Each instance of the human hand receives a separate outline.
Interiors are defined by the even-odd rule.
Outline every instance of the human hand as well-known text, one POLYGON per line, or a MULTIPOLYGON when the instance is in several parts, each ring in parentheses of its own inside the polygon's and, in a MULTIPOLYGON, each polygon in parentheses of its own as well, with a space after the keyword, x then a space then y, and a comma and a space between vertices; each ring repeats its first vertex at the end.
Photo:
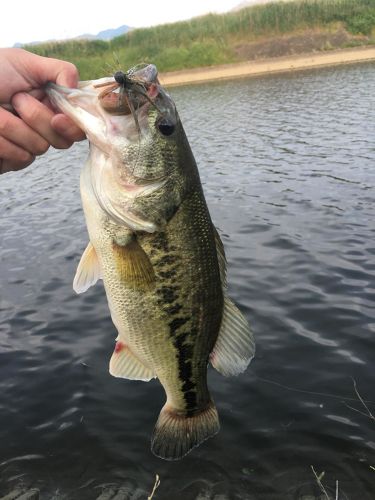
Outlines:
POLYGON ((69 87, 77 87, 78 73, 74 65, 68 62, 39 56, 28 52, 22 49, 0 49, 0 174, 13 170, 19 170, 31 164, 37 156, 45 153, 51 145, 58 149, 68 148, 75 142, 85 138, 84 133, 66 116, 53 110, 44 89, 44 85, 49 81, 69 87))

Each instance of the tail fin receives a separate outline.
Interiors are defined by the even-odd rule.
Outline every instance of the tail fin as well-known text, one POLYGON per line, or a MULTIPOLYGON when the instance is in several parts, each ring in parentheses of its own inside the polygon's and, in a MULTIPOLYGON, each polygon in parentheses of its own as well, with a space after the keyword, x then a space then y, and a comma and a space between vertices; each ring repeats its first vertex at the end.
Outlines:
POLYGON ((151 449, 154 454, 159 457, 168 460, 178 460, 182 458, 193 449, 209 438, 217 434, 220 428, 218 414, 214 403, 210 402, 208 406, 202 411, 192 416, 187 416, 179 413, 166 405, 162 408, 152 436, 151 445, 151 449))

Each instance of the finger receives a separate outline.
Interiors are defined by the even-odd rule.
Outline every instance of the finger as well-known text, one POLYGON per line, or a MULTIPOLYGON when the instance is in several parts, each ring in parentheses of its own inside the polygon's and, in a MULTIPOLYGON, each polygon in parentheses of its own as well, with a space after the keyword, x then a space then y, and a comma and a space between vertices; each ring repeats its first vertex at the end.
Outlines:
POLYGON ((15 111, 12 105, 10 104, 2 104, 1 103, 0 108, 2 108, 8 111, 9 112, 14 114, 15 112, 15 111))
POLYGON ((80 141, 84 140, 86 137, 84 133, 80 128, 76 126, 72 120, 65 115, 61 114, 57 114, 51 118, 51 125, 56 132, 68 140, 73 142, 80 141))
POLYGON ((34 161, 35 157, 25 150, 16 145, 4 138, 0 136, 0 157, 2 161, 0 167, 1 165, 1 174, 11 170, 18 170, 25 167, 29 165, 34 161))
POLYGON ((19 118, 10 112, 0 107, 0 136, 3 137, 23 149, 26 150, 34 156, 43 154, 49 149, 49 143, 19 118))
POLYGON ((49 81, 55 82, 58 84, 69 87, 77 87, 79 77, 77 68, 71 63, 51 58, 36 57, 33 67, 33 76, 40 85, 43 85, 49 81))
POLYGON ((54 114, 51 110, 42 103, 28 94, 26 93, 17 93, 12 99, 12 104, 15 109, 22 120, 54 147, 60 149, 65 149, 71 146, 71 141, 69 141, 56 132, 51 125, 51 121, 54 114))
POLYGON ((36 88, 31 90, 27 93, 30 95, 36 99, 37 99, 40 101, 41 101, 45 98, 46 94, 44 90, 39 88, 36 88))
POLYGON ((29 162, 19 162, 8 160, 0 160, 0 175, 11 171, 17 171, 25 168, 31 164, 35 159, 36 158, 32 158, 29 162))

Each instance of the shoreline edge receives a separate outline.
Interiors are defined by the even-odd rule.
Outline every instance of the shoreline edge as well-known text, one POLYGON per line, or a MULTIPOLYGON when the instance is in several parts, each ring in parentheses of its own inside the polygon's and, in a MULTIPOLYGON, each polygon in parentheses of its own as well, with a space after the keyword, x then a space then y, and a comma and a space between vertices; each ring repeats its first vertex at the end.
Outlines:
POLYGON ((367 46, 348 49, 334 50, 330 51, 279 57, 216 66, 195 68, 192 69, 161 73, 158 78, 163 86, 170 87, 191 84, 195 84, 218 80, 224 80, 292 71, 344 64, 363 62, 375 61, 375 46, 367 46))

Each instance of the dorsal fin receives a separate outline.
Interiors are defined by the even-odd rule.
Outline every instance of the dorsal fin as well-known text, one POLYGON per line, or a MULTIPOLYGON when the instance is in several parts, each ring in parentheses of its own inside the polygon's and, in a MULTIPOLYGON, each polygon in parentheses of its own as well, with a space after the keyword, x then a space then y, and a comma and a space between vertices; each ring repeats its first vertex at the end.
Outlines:
POLYGON ((73 288, 76 293, 80 294, 84 292, 89 288, 95 284, 98 280, 102 278, 102 274, 100 266, 95 249, 90 241, 82 255, 81 259, 78 265, 73 284, 73 288))
POLYGON ((237 375, 245 371, 255 353, 255 345, 254 338, 247 320, 240 311, 226 295, 224 298, 224 308, 222 322, 218 338, 210 357, 210 361, 213 367, 224 376, 237 375))
POLYGON ((223 244, 217 229, 215 226, 213 226, 215 238, 216 247, 219 266, 220 272, 220 277, 223 290, 224 289, 226 289, 227 285, 226 272, 227 274, 227 262, 226 258, 223 244))

